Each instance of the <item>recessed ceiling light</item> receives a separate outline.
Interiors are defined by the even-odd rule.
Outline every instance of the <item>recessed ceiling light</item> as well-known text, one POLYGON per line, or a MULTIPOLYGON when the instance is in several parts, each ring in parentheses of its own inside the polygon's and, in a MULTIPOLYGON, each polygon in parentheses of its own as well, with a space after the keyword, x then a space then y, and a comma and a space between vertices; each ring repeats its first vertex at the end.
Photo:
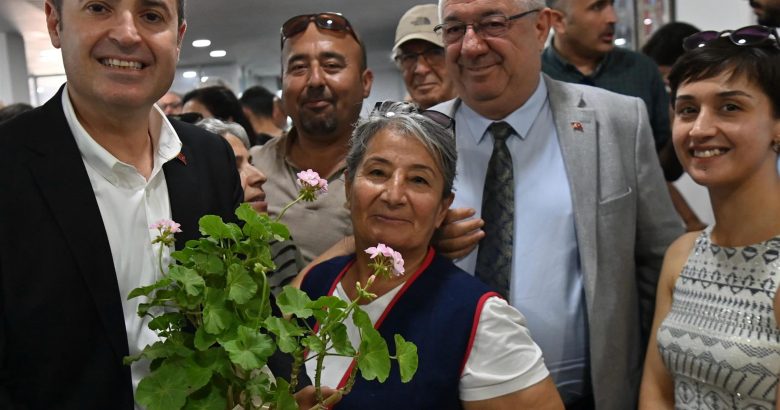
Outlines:
POLYGON ((203 78, 202 76, 200 80, 202 84, 203 83, 204 83, 208 81, 209 77, 207 76, 203 76, 203 78))
POLYGON ((647 18, 643 20, 643 24, 648 26, 653 24, 653 20, 649 18, 647 18))
POLYGON ((192 43, 193 47, 199 48, 211 46, 211 41, 207 39, 197 39, 199 40, 194 40, 192 43))
POLYGON ((212 50, 209 54, 210 56, 214 58, 218 58, 226 56, 226 50, 212 50))
POLYGON ((185 78, 193 78, 197 77, 197 72, 195 71, 186 71, 181 75, 185 78))
POLYGON ((627 44, 627 40, 624 38, 618 38, 614 40, 614 44, 617 46, 623 46, 627 44))

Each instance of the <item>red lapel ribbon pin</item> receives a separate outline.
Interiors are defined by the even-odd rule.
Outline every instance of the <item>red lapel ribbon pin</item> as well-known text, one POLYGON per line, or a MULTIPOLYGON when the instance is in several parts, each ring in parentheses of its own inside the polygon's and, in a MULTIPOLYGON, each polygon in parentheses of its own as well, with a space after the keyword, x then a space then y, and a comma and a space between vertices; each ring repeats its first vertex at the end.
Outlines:
POLYGON ((181 152, 180 151, 177 155, 177 159, 183 163, 185 165, 187 165, 187 160, 185 155, 181 152))
POLYGON ((573 121, 575 122, 571 122, 571 126, 574 131, 584 132, 583 124, 582 123, 578 121, 573 121))

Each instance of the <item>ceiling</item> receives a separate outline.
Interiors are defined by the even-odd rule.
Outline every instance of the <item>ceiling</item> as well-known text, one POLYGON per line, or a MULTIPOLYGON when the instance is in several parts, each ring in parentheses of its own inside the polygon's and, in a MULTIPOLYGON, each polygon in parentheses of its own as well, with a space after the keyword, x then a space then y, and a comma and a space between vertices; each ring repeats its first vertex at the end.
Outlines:
MULTIPOLYGON (((418 0, 272 0, 189 0, 186 5, 186 15, 188 26, 179 66, 194 67, 198 66, 236 64, 254 75, 279 75, 279 32, 281 24, 290 17, 300 14, 324 11, 342 12, 348 18, 364 41, 369 52, 369 62, 371 66, 390 64, 389 56, 398 19, 409 7, 426 2, 418 0), (211 46, 206 48, 194 48, 191 41, 202 38, 211 39, 211 46), (211 49, 222 49, 227 51, 227 56, 220 58, 213 58, 208 55, 211 49)), ((28 71, 33 75, 60 74, 64 72, 58 51, 52 48, 46 31, 42 0, 0 0, 0 32, 19 32, 23 36, 26 50, 28 71)))

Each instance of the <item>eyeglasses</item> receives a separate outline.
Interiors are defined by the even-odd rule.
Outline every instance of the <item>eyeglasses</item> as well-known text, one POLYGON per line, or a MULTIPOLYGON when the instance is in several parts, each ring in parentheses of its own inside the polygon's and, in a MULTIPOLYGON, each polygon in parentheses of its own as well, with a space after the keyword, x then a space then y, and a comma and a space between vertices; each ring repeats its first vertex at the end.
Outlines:
POLYGON ((418 114, 423 116, 440 126, 446 129, 454 129, 455 120, 454 119, 438 111, 432 110, 426 110, 420 111, 416 105, 412 103, 388 100, 386 101, 380 101, 375 104, 372 114, 378 114, 387 117, 392 117, 401 114, 418 114))
POLYGON ((434 27, 435 32, 441 34, 445 44, 453 44, 461 41, 466 32, 467 27, 470 25, 475 33, 478 33, 483 39, 503 36, 508 31, 511 21, 527 16, 527 15, 541 11, 541 9, 534 9, 525 12, 510 16, 500 15, 492 15, 483 17, 476 22, 471 23, 467 23, 460 21, 452 21, 441 24, 434 27))
POLYGON ((412 70, 417 64, 421 55, 424 59, 429 66, 436 66, 441 65, 444 61, 444 57, 445 53, 443 48, 435 46, 432 46, 420 52, 412 52, 402 53, 394 57, 394 60, 397 66, 402 70, 412 70))
POLYGON ((281 32, 281 47, 286 40, 306 30, 310 23, 314 22, 318 28, 340 32, 349 33, 360 43, 356 33, 347 19, 339 13, 326 12, 324 13, 301 15, 293 17, 288 20, 282 25, 281 32))
POLYGON ((697 33, 687 37, 683 41, 683 48, 687 51, 706 46, 709 42, 722 37, 728 37, 732 43, 738 46, 756 46, 768 44, 773 44, 780 49, 780 43, 778 39, 778 35, 775 29, 760 25, 753 25, 734 30, 726 30, 719 32, 710 30, 697 33))

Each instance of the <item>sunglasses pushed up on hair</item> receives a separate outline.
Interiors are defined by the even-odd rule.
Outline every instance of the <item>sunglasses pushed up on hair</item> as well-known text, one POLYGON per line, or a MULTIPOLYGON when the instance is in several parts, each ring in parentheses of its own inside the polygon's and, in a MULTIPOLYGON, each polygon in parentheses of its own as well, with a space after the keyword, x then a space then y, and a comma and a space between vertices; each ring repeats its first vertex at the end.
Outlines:
POLYGON ((400 102, 389 100, 376 102, 372 113, 378 113, 384 116, 391 116, 396 114, 396 111, 391 111, 391 108, 403 113, 415 113, 423 116, 427 118, 445 129, 454 129, 454 119, 447 115, 438 111, 432 110, 419 110, 415 104, 406 102, 400 102))
POLYGON ((773 45, 780 49, 780 44, 777 33, 775 29, 760 25, 751 25, 734 30, 714 31, 712 30, 700 32, 687 37, 683 41, 683 48, 688 51, 705 46, 712 41, 719 38, 726 37, 734 44, 738 46, 758 46, 773 45))
POLYGON ((287 20, 281 27, 281 46, 283 47, 285 41, 290 38, 306 30, 309 24, 313 21, 318 28, 328 30, 345 33, 349 33, 356 41, 360 42, 355 31, 350 23, 342 14, 333 12, 325 12, 322 13, 298 15, 287 20))

